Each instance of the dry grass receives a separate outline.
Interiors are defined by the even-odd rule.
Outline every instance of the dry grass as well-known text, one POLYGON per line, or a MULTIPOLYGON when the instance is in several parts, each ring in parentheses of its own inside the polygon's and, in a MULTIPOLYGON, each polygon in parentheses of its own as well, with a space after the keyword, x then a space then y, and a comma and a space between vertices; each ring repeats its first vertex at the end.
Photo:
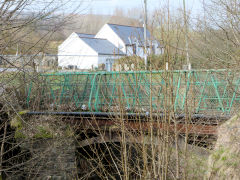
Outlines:
POLYGON ((239 114, 237 114, 228 121, 222 125, 220 127, 218 133, 218 138, 214 151, 211 155, 209 159, 209 166, 208 179, 215 179, 213 180, 219 179, 223 180, 224 179, 229 179, 236 180, 240 179, 240 156, 239 141, 240 133, 239 129, 240 127, 240 123, 239 114))

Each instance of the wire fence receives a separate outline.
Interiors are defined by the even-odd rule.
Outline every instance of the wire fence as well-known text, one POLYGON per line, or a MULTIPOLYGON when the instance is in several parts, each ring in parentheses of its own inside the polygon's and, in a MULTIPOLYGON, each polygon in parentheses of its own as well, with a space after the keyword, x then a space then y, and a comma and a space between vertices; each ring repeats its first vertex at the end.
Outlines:
POLYGON ((174 110, 174 112, 180 113, 184 112, 187 107, 191 113, 204 114, 214 113, 221 114, 230 114, 236 111, 240 103, 239 87, 240 79, 239 73, 235 73, 227 70, 204 70, 198 71, 162 71, 112 72, 90 72, 66 73, 44 74, 40 76, 41 81, 31 82, 28 92, 27 103, 31 110, 58 109, 67 109, 73 111, 86 111, 95 112, 118 111, 122 109, 128 112, 164 112, 168 109, 174 110))

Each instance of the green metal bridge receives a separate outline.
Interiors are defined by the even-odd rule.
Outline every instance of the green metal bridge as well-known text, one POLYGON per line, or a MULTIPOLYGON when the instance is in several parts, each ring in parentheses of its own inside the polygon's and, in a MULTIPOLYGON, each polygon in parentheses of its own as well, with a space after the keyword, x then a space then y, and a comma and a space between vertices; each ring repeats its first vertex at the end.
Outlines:
POLYGON ((239 86, 240 82, 240 73, 227 70, 194 70, 190 71, 151 71, 111 72, 88 72, 62 73, 42 74, 36 81, 32 81, 28 89, 27 105, 31 111, 56 111, 79 112, 122 112, 162 112, 173 111, 177 113, 183 113, 187 111, 196 114, 231 114, 239 110, 240 104, 240 90, 239 86))

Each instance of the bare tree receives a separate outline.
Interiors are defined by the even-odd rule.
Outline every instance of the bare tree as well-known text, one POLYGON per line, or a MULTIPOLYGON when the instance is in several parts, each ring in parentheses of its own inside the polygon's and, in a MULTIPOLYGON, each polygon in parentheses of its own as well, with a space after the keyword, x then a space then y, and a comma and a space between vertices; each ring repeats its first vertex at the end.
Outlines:
POLYGON ((24 143, 26 140, 22 134, 17 129, 21 129, 23 124, 30 130, 34 130, 41 131, 35 125, 27 123, 25 119, 20 115, 25 113, 24 109, 27 109, 27 105, 23 102, 27 94, 26 90, 29 86, 29 82, 38 79, 38 74, 35 70, 35 63, 41 63, 41 60, 36 61, 36 56, 42 53, 51 52, 49 48, 49 42, 53 39, 53 35, 64 25, 65 25, 72 16, 71 13, 79 11, 78 9, 81 5, 81 1, 77 3, 73 1, 68 1, 64 2, 55 0, 49 1, 20 0, 12 1, 4 0, 0 2, 0 32, 0 54, 1 58, 0 63, 0 130, 1 133, 0 138, 0 178, 9 178, 13 177, 18 178, 27 178, 26 172, 30 170, 25 170, 23 166, 32 162, 30 157, 29 150, 22 148, 24 143), (8 55, 17 55, 19 56, 9 58, 8 55), (70 5, 74 4, 74 8, 70 5), (18 112, 22 110, 22 114, 18 112), (15 131, 13 127, 17 128, 15 131))
POLYGON ((195 32, 195 36, 192 37, 192 54, 195 59, 201 59, 201 61, 198 61, 197 67, 203 68, 202 64, 206 64, 207 68, 232 68, 239 67, 239 56, 238 52, 239 46, 239 36, 240 38, 239 29, 239 1, 235 0, 226 1, 224 0, 213 0, 209 1, 203 1, 203 8, 204 16, 199 17, 199 20, 196 25, 195 32))

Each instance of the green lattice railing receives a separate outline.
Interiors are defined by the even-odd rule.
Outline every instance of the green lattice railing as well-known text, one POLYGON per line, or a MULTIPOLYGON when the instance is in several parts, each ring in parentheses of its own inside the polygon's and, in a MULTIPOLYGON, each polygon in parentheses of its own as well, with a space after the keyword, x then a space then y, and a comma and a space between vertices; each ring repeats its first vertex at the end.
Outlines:
POLYGON ((111 111, 119 111, 122 109, 132 112, 137 111, 150 111, 150 107, 154 112, 163 112, 170 109, 180 113, 185 112, 186 108, 194 113, 231 113, 238 110, 240 103, 239 87, 240 79, 240 74, 238 73, 225 70, 202 70, 200 71, 155 71, 151 72, 147 71, 127 72, 97 72, 65 73, 45 74, 40 76, 40 80, 31 83, 28 94, 27 102, 31 110, 49 110, 82 111, 100 112, 111 111))

